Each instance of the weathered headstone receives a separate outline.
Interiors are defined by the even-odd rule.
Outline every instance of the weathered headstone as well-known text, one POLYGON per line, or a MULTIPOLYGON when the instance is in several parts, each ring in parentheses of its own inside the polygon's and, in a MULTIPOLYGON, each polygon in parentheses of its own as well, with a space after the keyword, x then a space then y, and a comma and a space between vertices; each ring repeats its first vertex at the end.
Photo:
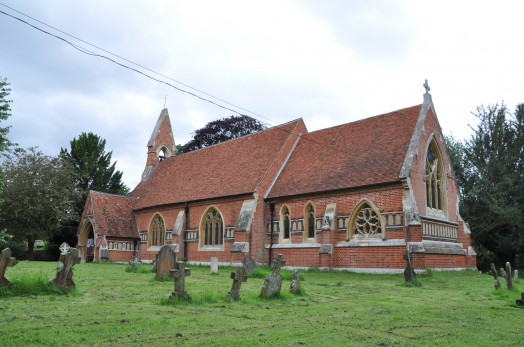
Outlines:
POLYGON ((512 286, 512 275, 511 266, 510 262, 507 262, 506 265, 506 272, 507 276, 506 277, 506 281, 507 289, 511 291, 513 287, 512 286))
POLYGON ((230 293, 229 291, 228 296, 232 299, 236 301, 240 300, 240 290, 242 282, 246 282, 247 281, 247 277, 246 270, 243 266, 239 266, 235 272, 231 272, 230 276, 233 281, 232 287, 230 293))
POLYGON ((170 277, 170 270, 175 268, 176 262, 176 254, 171 246, 164 245, 156 255, 155 261, 156 269, 156 278, 170 277))
POLYGON ((3 287, 10 286, 11 282, 5 278, 5 273, 7 269, 7 267, 12 267, 16 265, 18 261, 13 257, 11 257, 12 252, 9 248, 5 248, 1 253, 0 258, 0 288, 3 287))
POLYGON ((494 263, 491 263, 491 271, 490 271, 494 278, 494 285, 496 290, 500 289, 500 281, 499 283, 497 272, 494 263))
POLYGON ((406 267, 404 271, 404 275, 405 281, 406 284, 411 283, 415 283, 416 281, 416 274, 412 265, 411 260, 410 254, 408 250, 405 250, 404 255, 404 259, 406 262, 406 267))
POLYGON ((507 284, 507 275, 504 269, 504 268, 501 267, 500 270, 500 272, 502 276, 503 277, 506 284, 507 284))
POLYGON ((298 270, 294 270, 292 276, 292 280, 290 286, 290 292, 294 294, 299 294, 301 291, 301 287, 299 271, 298 270))
POLYGON ((245 257, 242 263, 247 273, 247 274, 251 274, 252 271, 257 267, 257 263, 256 262, 253 258, 249 257, 245 257))
POLYGON ((177 299, 189 299, 190 297, 185 289, 185 277, 191 275, 191 270, 185 267, 185 262, 181 261, 177 261, 175 268, 170 270, 173 276, 175 284, 175 289, 172 293, 171 297, 177 299))
POLYGON ((282 266, 284 266, 285 262, 283 256, 283 254, 279 254, 277 258, 273 260, 272 265, 272 273, 265 278, 264 283, 261 289, 260 296, 264 298, 271 298, 279 295, 280 293, 282 282, 282 277, 280 274, 280 270, 282 266))
POLYGON ((518 269, 515 269, 514 271, 513 280, 516 281, 519 279, 518 273, 518 269))
POLYGON ((61 253, 58 264, 59 264, 59 269, 56 274, 56 275, 49 283, 53 285, 62 290, 67 290, 76 286, 73 280, 73 273, 72 269, 74 265, 80 263, 81 258, 78 255, 78 250, 75 248, 70 248, 67 244, 63 243, 60 249, 62 253, 61 253))
POLYGON ((214 274, 217 274, 218 272, 218 257, 211 257, 210 268, 210 272, 214 274))
POLYGON ((137 267, 141 265, 142 263, 142 262, 139 256, 135 255, 129 260, 128 264, 134 267, 137 267))

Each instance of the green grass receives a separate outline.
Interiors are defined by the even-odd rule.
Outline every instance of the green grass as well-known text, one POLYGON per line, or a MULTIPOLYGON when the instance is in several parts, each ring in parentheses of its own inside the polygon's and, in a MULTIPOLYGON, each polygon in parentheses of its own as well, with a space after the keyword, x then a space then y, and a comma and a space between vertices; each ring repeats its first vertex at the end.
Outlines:
MULTIPOLYGON (((174 288, 173 281, 154 281, 155 273, 127 273, 125 264, 76 264, 73 277, 78 287, 67 296, 56 292, 47 292, 35 285, 28 285, 38 290, 17 290, 0 297, 0 345, 5 346, 205 346, 299 346, 524 346, 524 310, 514 307, 515 300, 521 295, 516 282, 514 291, 494 290, 492 277, 472 271, 450 272, 433 271, 428 275, 419 275, 420 287, 404 285, 403 275, 369 275, 344 272, 301 271, 303 295, 289 294, 289 279, 284 279, 281 297, 269 300, 258 297, 265 276, 251 277, 242 285, 240 302, 228 300, 226 296, 231 287, 230 273, 235 268, 220 268, 218 275, 211 275, 208 267, 191 267, 191 276, 186 278, 186 288, 191 298, 190 302, 168 300, 174 288)), ((56 263, 23 261, 7 270, 6 277, 13 282, 30 282, 32 278, 40 278, 37 282, 47 283, 56 273, 56 263)))

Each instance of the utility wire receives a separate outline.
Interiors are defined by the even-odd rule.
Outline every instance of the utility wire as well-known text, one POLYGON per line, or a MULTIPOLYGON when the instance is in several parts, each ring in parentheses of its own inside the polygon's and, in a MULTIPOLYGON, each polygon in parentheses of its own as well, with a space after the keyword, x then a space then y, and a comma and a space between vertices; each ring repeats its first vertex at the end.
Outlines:
MULTIPOLYGON (((225 103, 236 108, 247 112, 257 116, 265 119, 276 124, 280 123, 257 113, 244 108, 229 102, 225 100, 203 91, 158 72, 132 61, 117 54, 111 52, 68 33, 35 18, 2 3, 0 3, 3 6, 9 9, 35 21, 43 25, 75 39, 92 47, 102 51, 139 67, 162 77, 170 80, 185 87, 189 88, 195 91, 208 96, 225 103)), ((11 17, 21 20, 19 18, 12 16, 11 17)), ((32 25, 24 21, 23 22, 25 23, 32 26, 32 25)), ((5 14, 5 12, 1 12, 5 14)), ((235 112, 239 114, 241 113, 235 112)))
MULTIPOLYGON (((175 86, 172 84, 156 78, 137 69, 124 64, 106 56, 93 52, 88 49, 75 44, 64 38, 55 34, 51 33, 28 22, 20 18, 0 10, 1 13, 19 21, 39 31, 56 38, 68 44, 75 49, 85 54, 105 59, 127 69, 135 72, 155 81, 171 87, 174 89, 192 96, 221 108, 232 112, 242 116, 246 115, 236 110, 213 101, 198 95, 194 93, 175 86)), ((332 147, 337 149, 338 145, 332 143, 322 142, 306 137, 301 137, 301 139, 320 145, 332 147)), ((282 128, 281 124, 268 118, 249 111, 247 111, 277 124, 276 129, 283 131, 290 134, 294 134, 292 132, 282 128)), ((42 22, 45 25, 61 32, 64 32, 42 22)), ((266 122, 260 121, 264 124, 271 127, 272 125, 266 122)), ((142 66, 130 61, 131 63, 141 67, 142 66)), ((86 43, 94 47, 100 49, 97 46, 86 43)), ((11 8, 2 3, 0 3, 2 5, 11 9, 11 8)), ((225 102, 228 104, 237 107, 229 102, 225 102)), ((109 53, 120 58, 120 57, 112 53, 108 52, 109 53)), ((152 70, 145 68, 147 70, 156 73, 152 70)), ((75 37, 66 33, 65 33, 68 36, 75 37)), ((33 19, 31 16, 26 16, 28 17, 33 19)), ((79 39, 80 41, 85 42, 85 41, 79 39)), ((121 58, 122 59, 128 61, 127 59, 121 58)), ((195 88, 189 87, 195 90, 195 88)), ((21 12, 14 10, 19 13, 21 12)), ((218 100, 222 100, 217 98, 216 98, 218 100)), ((41 22, 35 19, 34 20, 41 22)), ((165 76, 160 74, 158 75, 165 76)), ((203 94, 210 95, 205 93, 203 94)))

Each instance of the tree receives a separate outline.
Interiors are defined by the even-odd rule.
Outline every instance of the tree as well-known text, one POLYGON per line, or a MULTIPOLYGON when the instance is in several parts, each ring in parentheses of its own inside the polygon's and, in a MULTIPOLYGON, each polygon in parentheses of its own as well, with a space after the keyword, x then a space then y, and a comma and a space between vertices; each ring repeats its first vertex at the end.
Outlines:
POLYGON ((3 172, 5 176, 5 185, 1 194, 3 200, 0 212, 0 222, 3 227, 18 240, 25 240, 28 244, 28 259, 32 261, 34 243, 35 239, 46 239, 59 232, 63 224, 74 218, 74 205, 76 190, 74 186, 74 178, 71 166, 61 156, 53 157, 47 156, 35 148, 31 148, 27 150, 20 150, 2 164, 3 172))
POLYGON ((470 224, 473 240, 479 251, 479 267, 483 267, 494 261, 500 265, 509 260, 515 267, 523 264, 516 264, 518 256, 524 254, 524 109, 524 105, 519 105, 512 116, 504 104, 485 107, 478 107, 475 116, 481 120, 471 139, 462 144, 448 146, 458 182, 461 186, 461 214, 470 224))
POLYGON ((177 154, 187 153, 199 149, 250 134, 266 129, 265 125, 259 121, 246 115, 241 115, 239 116, 232 116, 219 119, 208 123, 202 128, 193 132, 193 139, 181 147, 177 147, 177 154))
MULTIPOLYGON (((116 194, 125 194, 129 193, 129 189, 122 181, 123 172, 116 170, 116 161, 111 164, 112 156, 112 151, 106 153, 105 147, 106 141, 95 134, 82 132, 82 134, 70 141, 70 150, 61 147, 60 155, 71 164, 74 169, 75 177, 75 184, 76 188, 80 193, 76 202, 75 210, 75 214, 80 216, 86 203, 87 196, 90 190, 116 194)), ((70 224, 64 226, 62 232, 55 237, 55 243, 59 243, 63 241, 73 244, 77 243, 76 233, 78 226, 78 220, 73 220, 70 224)))
MULTIPOLYGON (((7 79, 0 77, 0 122, 7 120, 11 115, 10 103, 13 101, 6 99, 10 93, 9 82, 8 84, 7 79)), ((11 146, 16 145, 8 140, 7 135, 11 126, 6 127, 0 127, 0 154, 5 155, 5 153, 11 146)))

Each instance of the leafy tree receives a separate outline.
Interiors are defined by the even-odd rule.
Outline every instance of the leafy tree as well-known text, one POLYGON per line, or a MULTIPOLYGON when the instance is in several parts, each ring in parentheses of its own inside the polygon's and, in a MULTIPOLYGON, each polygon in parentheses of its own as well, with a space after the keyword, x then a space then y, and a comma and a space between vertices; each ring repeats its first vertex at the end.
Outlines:
POLYGON ((491 260, 500 265, 509 260, 515 267, 518 256, 524 254, 524 108, 523 104, 519 105, 513 115, 509 111, 504 104, 485 107, 478 107, 475 116, 481 121, 471 139, 462 144, 448 140, 448 146, 458 182, 461 186, 461 214, 470 224, 473 240, 479 252, 479 268, 488 267, 491 260))
POLYGON ((177 147, 177 154, 187 153, 198 149, 206 147, 253 133, 266 129, 265 125, 259 121, 251 117, 244 115, 227 117, 207 123, 204 127, 194 132, 193 139, 181 147, 177 147))
MULTIPOLYGON (((122 181, 123 172, 116 170, 116 162, 111 163, 112 157, 112 151, 106 153, 105 147, 106 141, 95 134, 82 132, 82 134, 70 141, 70 150, 62 148, 60 154, 64 158, 73 166, 75 174, 75 184, 76 188, 80 193, 76 202, 75 209, 75 214, 80 216, 83 210, 89 191, 94 190, 102 192, 117 194, 125 194, 129 193, 129 189, 122 181)), ((64 226, 62 232, 54 237, 53 241, 55 245, 64 241, 75 245, 77 241, 76 234, 79 220, 73 220, 69 224, 64 226)))
POLYGON ((74 204, 76 191, 74 185, 74 178, 71 166, 60 157, 51 157, 34 148, 27 150, 21 150, 3 162, 2 166, 5 177, 5 184, 1 195, 3 200, 0 212, 1 225, 17 240, 25 240, 28 244, 28 259, 32 260, 34 243, 35 239, 46 239, 59 232, 63 224, 74 218, 74 204))
MULTIPOLYGON (((0 77, 0 122, 7 120, 11 115, 10 103, 13 101, 6 99, 10 93, 11 89, 9 88, 9 84, 5 78, 0 77)), ((5 155, 5 153, 14 144, 7 139, 7 135, 11 126, 5 127, 0 127, 0 154, 5 155)))

